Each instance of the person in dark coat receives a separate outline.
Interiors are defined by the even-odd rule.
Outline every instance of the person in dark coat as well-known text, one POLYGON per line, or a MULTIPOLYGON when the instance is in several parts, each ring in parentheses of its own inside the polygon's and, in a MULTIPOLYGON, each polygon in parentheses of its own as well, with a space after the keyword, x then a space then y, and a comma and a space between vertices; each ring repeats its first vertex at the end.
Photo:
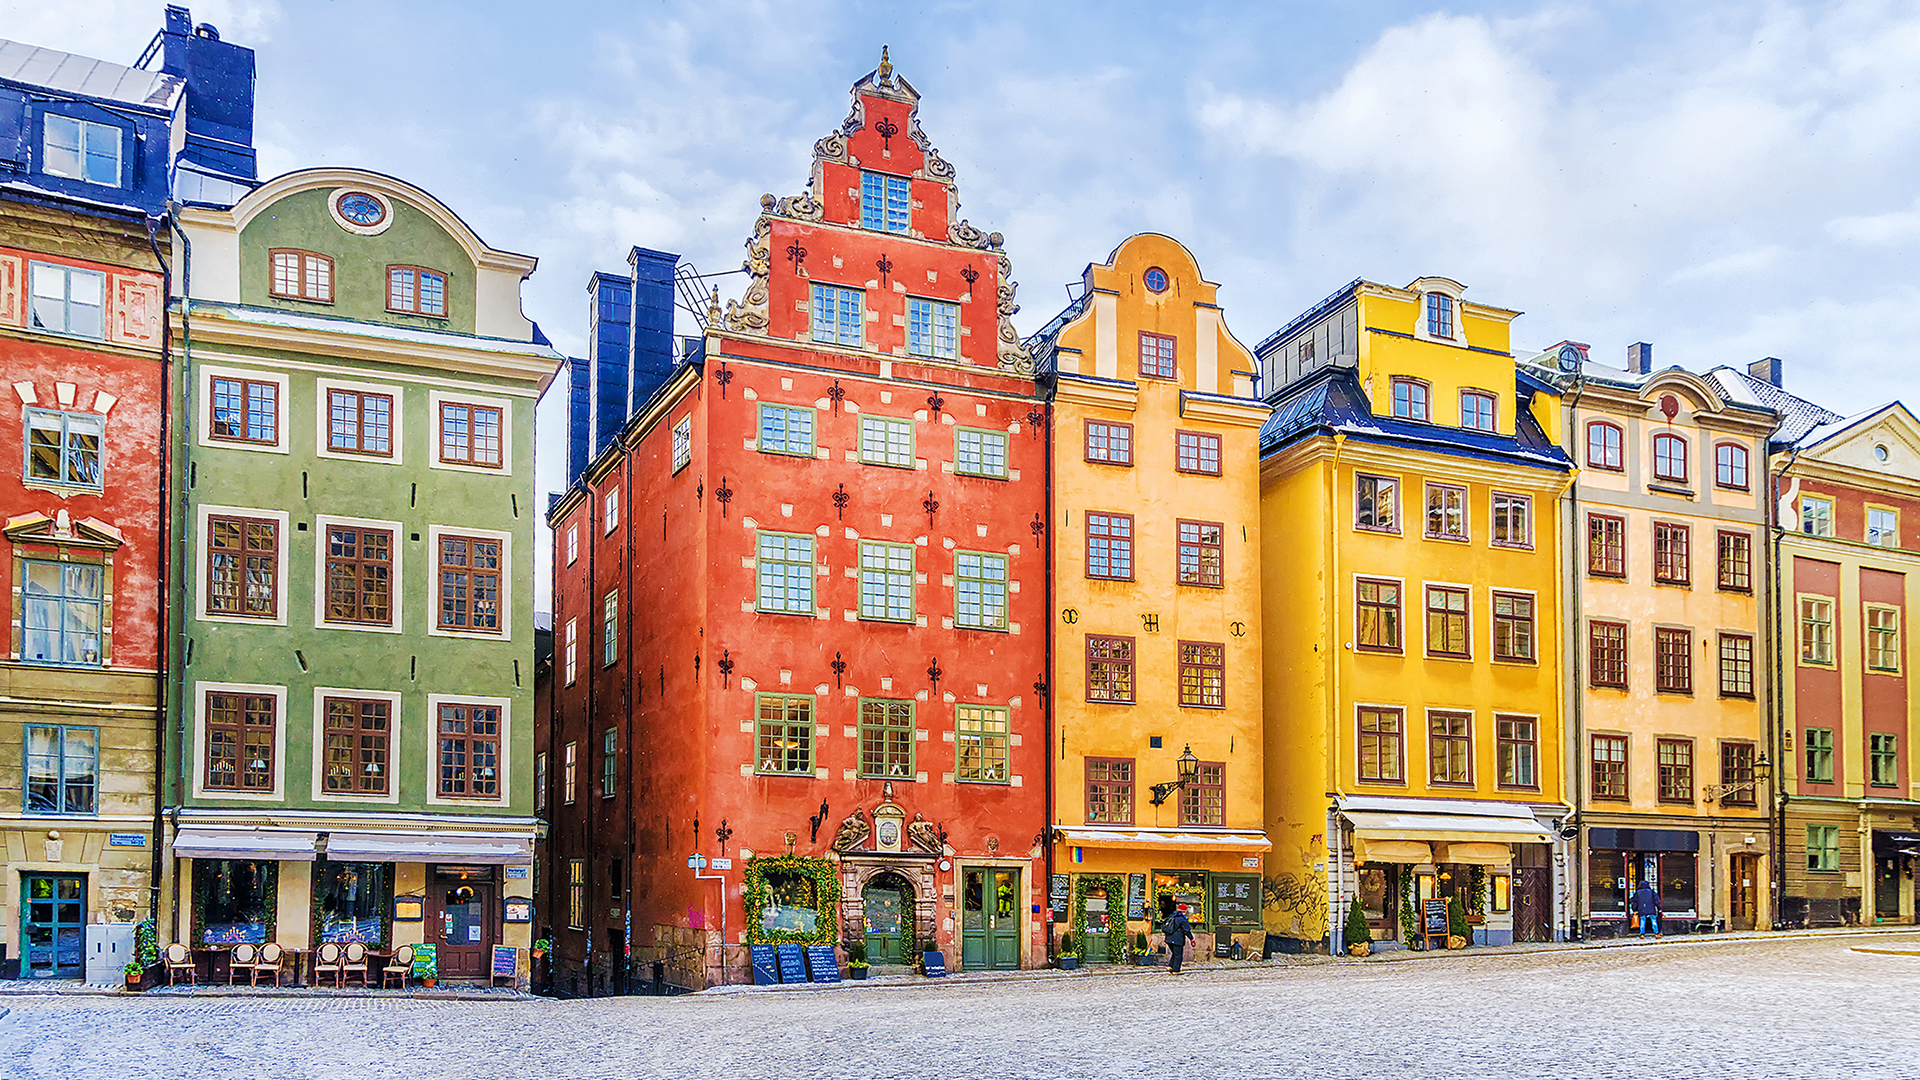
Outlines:
POLYGON ((1640 935, 1645 938, 1650 932, 1657 938, 1661 937, 1660 914, 1660 898, 1650 882, 1643 881, 1632 898, 1632 910, 1640 919, 1640 935))
POLYGON ((1169 919, 1165 929, 1165 940, 1170 952, 1170 969, 1173 974, 1181 973, 1183 957, 1186 945, 1194 939, 1188 915, 1188 907, 1184 902, 1177 906, 1174 916, 1169 919))

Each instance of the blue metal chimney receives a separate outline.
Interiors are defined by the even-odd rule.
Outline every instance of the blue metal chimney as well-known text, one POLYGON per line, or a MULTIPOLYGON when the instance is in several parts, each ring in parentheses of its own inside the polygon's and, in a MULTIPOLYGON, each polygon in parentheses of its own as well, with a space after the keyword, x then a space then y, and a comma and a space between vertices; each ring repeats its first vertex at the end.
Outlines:
POLYGON ((674 276, 678 255, 635 246, 631 251, 633 311, 629 413, 636 412, 670 377, 674 364, 674 276))
POLYGON ((627 277, 601 272, 593 274, 589 286, 591 305, 588 366, 589 370, 588 390, 592 419, 591 458, 597 458, 617 436, 627 418, 630 386, 630 346, 634 286, 627 277))

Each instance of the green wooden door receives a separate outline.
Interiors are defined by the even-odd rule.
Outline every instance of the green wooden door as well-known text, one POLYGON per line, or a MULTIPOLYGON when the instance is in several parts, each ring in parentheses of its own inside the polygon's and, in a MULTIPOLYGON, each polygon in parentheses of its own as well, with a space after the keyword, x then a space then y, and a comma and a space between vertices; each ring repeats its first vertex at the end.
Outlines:
POLYGON ((911 933, 912 904, 910 892, 904 882, 894 877, 881 877, 869 883, 862 894, 866 926, 866 940, 870 964, 901 964, 909 962, 908 943, 911 933))
POLYGON ((962 970, 1018 969, 1020 957, 1019 875, 1016 870, 967 869, 964 874, 962 913, 962 970))
POLYGON ((24 875, 23 886, 27 901, 24 906, 22 924, 24 943, 22 973, 26 978, 79 978, 84 974, 85 878, 80 875, 24 875))

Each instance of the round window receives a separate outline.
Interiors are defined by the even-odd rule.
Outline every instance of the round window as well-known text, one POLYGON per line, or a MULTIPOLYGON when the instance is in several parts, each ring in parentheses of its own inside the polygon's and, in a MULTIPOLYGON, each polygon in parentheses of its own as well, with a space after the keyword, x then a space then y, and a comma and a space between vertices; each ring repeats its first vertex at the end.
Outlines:
POLYGON ((1167 291, 1169 284, 1169 278, 1165 271, 1158 267, 1151 267, 1144 273, 1143 280, 1146 287, 1152 292, 1158 294, 1167 291))
POLYGON ((350 192, 341 196, 336 204, 339 214, 348 221, 363 227, 370 227, 380 224, 386 216, 386 210, 383 204, 371 195, 361 192, 350 192))
POLYGON ((1881 462, 1886 462, 1889 458, 1889 451, 1886 445, 1882 444, 1876 444, 1873 449, 1873 453, 1876 459, 1881 462))

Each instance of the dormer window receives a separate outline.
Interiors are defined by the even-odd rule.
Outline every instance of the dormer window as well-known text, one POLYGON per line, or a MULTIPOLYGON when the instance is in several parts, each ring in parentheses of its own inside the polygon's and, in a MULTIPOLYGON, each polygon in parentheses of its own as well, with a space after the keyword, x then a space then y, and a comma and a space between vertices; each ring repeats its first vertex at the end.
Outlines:
POLYGON ((273 297, 328 303, 333 301, 334 261, 329 257, 318 253, 289 249, 275 249, 270 252, 271 269, 270 292, 273 297))
POLYGON ((861 206, 861 224, 863 228, 891 233, 905 234, 909 231, 911 203, 909 178, 867 171, 862 173, 861 206))
POLYGON ((104 186, 120 187, 123 132, 117 127, 66 116, 49 114, 45 116, 43 138, 43 170, 46 174, 104 186))
POLYGON ((1454 337, 1454 302, 1452 297, 1438 292, 1428 292, 1426 298, 1427 332, 1429 336, 1450 339, 1454 337))
POLYGON ((444 273, 421 267, 393 266, 388 268, 388 311, 442 317, 446 316, 446 277, 444 273))

